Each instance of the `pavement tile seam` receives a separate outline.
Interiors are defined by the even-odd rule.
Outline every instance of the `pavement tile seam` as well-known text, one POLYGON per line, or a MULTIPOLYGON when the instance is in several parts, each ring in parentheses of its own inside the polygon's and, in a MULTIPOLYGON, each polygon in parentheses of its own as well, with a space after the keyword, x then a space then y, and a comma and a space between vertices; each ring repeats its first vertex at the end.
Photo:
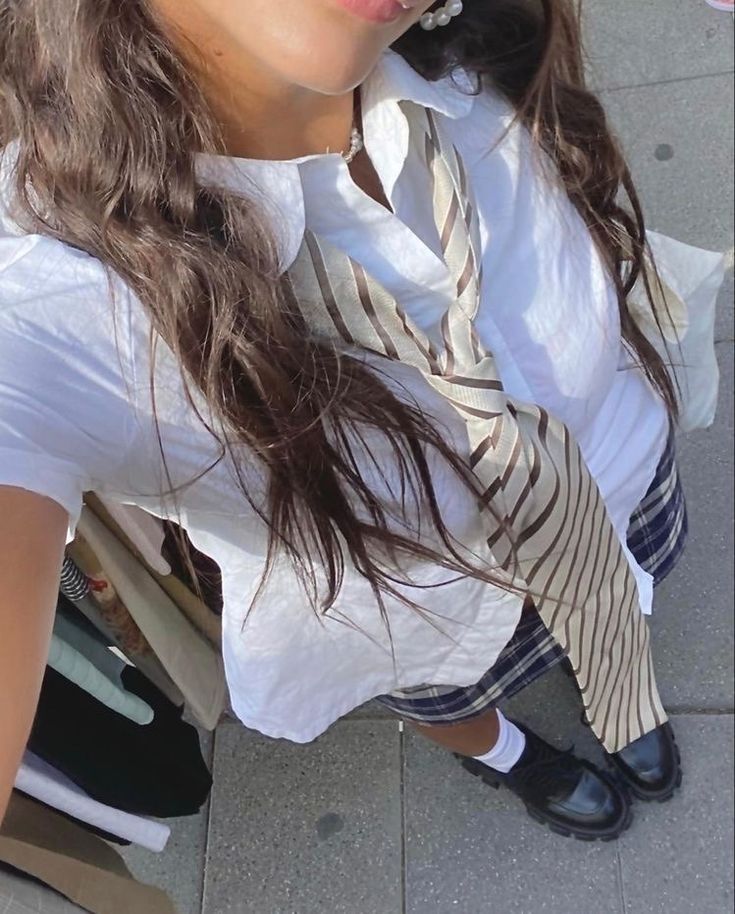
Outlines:
POLYGON ((403 830, 400 791, 400 733, 397 721, 343 720, 311 745, 302 747, 264 738, 229 721, 218 730, 214 773, 216 787, 213 797, 204 908, 206 914, 297 914, 403 914, 403 894, 401 890, 401 838, 403 830), (371 758, 371 765, 362 765, 363 758, 371 758))
POLYGON ((616 870, 616 877, 619 895, 621 910, 621 914, 628 914, 628 907, 626 899, 622 857, 620 852, 620 848, 616 846, 615 850, 616 870))
POLYGON ((731 707, 725 708, 696 708, 667 704, 666 709, 670 716, 680 716, 691 715, 704 717, 711 716, 717 716, 730 717, 735 715, 735 708, 731 707))
POLYGON ((619 843, 618 851, 621 861, 628 914, 689 914, 694 911, 709 914, 722 914, 733 910, 732 897, 732 729, 729 715, 722 715, 723 733, 712 729, 718 722, 703 721, 695 714, 677 731, 688 784, 673 799, 662 805, 668 819, 665 827, 660 826, 659 804, 639 804, 637 831, 632 831, 629 841, 619 843), (717 794, 713 793, 707 774, 711 777, 713 764, 721 767, 718 774, 723 777, 723 787, 717 794), (705 746, 713 750, 715 734, 722 737, 719 751, 701 753, 702 739, 706 735, 705 746), (658 866, 648 867, 645 860, 652 853, 658 866), (694 730, 699 730, 699 740, 694 739, 694 730), (687 877, 681 874, 688 869, 687 877))
POLYGON ((592 90, 595 94, 610 93, 627 90, 640 89, 648 87, 691 82, 731 75, 735 73, 734 68, 728 68, 724 70, 714 71, 709 73, 694 74, 680 77, 672 77, 628 84, 610 85, 601 85, 597 86, 592 90))
POLYGON ((401 885, 400 901, 401 907, 400 914, 407 914, 407 823, 408 815, 406 793, 406 760, 405 727, 404 721, 398 721, 399 733, 399 763, 400 767, 399 778, 399 784, 401 811, 401 830, 400 841, 401 863, 400 873, 401 885))
MULTIPOLYGON (((212 804, 210 800, 207 807, 206 820, 206 826, 203 847, 203 861, 201 869, 200 910, 200 914, 205 914, 206 906, 207 882, 207 865, 209 857, 209 849, 210 835, 212 827, 212 804)), ((212 732, 211 751, 209 759, 209 765, 213 780, 216 775, 215 766, 217 730, 212 732)))

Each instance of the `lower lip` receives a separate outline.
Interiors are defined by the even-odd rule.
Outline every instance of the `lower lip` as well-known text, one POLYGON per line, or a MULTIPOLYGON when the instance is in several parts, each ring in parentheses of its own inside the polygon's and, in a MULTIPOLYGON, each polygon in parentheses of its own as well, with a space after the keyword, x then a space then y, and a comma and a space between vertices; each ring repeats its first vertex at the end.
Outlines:
POLYGON ((394 22, 407 12, 396 0, 337 0, 343 7, 360 17, 369 21, 384 23, 394 22))

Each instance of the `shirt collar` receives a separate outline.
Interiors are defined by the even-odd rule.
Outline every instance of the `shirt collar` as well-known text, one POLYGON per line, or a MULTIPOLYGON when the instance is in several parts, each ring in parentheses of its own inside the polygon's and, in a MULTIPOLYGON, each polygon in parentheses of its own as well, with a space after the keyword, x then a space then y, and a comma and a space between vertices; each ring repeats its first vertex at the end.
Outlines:
MULTIPOLYGON (((285 271, 295 260, 302 243, 306 222, 301 172, 306 168, 321 167, 346 168, 340 153, 324 153, 286 160, 259 160, 199 153, 196 160, 197 175, 203 182, 215 184, 245 195, 259 205, 276 234, 281 269, 285 271)), ((379 132, 383 139, 390 123, 396 124, 395 120, 383 120, 381 115, 403 101, 411 101, 454 119, 466 117, 474 106, 476 89, 475 82, 465 71, 458 70, 452 76, 431 82, 422 77, 397 52, 386 50, 362 87, 362 101, 366 143, 372 156, 371 141, 375 145, 379 132)), ((407 126, 405 131, 392 130, 387 136, 398 146, 388 181, 394 182, 405 158, 407 147, 407 126)))
POLYGON ((451 75, 436 81, 429 81, 416 72, 402 56, 389 49, 383 55, 363 86, 363 103, 374 101, 411 101, 454 119, 467 116, 473 107, 476 90, 476 82, 465 70, 459 69, 451 75))
MULTIPOLYGON (((220 186, 245 195, 260 206, 266 219, 276 232, 281 269, 286 270, 294 261, 302 243, 306 220, 302 185, 301 168, 308 163, 329 162, 336 168, 344 166, 340 154, 313 155, 284 161, 257 160, 199 153, 194 161, 199 181, 220 186)), ((455 120, 467 116, 474 106, 476 87, 473 80, 464 70, 457 70, 452 76, 431 82, 422 77, 397 52, 386 50, 362 87, 364 116, 375 123, 368 140, 375 144, 383 137, 390 123, 395 129, 396 119, 385 119, 383 128, 381 114, 392 108, 391 102, 412 101, 455 120)), ((15 140, 0 150, 0 222, 5 233, 22 233, 9 216, 8 207, 12 172, 18 153, 18 144, 15 140)), ((399 146, 393 171, 397 172, 405 154, 404 139, 393 129, 390 135, 391 142, 399 146)), ((397 174, 387 176, 394 179, 397 174)))

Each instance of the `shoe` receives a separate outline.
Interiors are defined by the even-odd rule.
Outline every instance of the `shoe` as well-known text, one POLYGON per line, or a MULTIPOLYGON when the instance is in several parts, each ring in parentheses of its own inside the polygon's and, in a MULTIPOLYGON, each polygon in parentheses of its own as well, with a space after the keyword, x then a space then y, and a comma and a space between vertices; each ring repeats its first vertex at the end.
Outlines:
MULTIPOLYGON (((607 758, 636 798, 646 801, 657 801, 662 802, 671 798, 682 782, 682 770, 680 764, 680 755, 670 723, 668 722, 636 740, 617 753, 606 753, 607 758)), ((571 663, 566 657, 560 665, 565 674, 576 683, 571 663)), ((583 711, 581 719, 586 726, 590 726, 583 711)))
POLYGON ((641 800, 662 802, 670 798, 682 783, 682 772, 680 764, 680 756, 671 725, 667 722, 636 740, 617 753, 607 754, 608 759, 634 795, 641 800))
POLYGON ((706 0, 707 4, 715 9, 732 13, 735 12, 735 0, 706 0))
POLYGON ((507 774, 496 771, 476 759, 457 755, 465 769, 488 785, 497 788, 503 784, 523 801, 530 816, 559 834, 589 841, 599 840, 608 841, 616 838, 631 824, 632 812, 627 791, 590 763, 575 757, 571 751, 560 751, 547 743, 522 724, 513 721, 526 735, 526 745, 519 761, 507 774))

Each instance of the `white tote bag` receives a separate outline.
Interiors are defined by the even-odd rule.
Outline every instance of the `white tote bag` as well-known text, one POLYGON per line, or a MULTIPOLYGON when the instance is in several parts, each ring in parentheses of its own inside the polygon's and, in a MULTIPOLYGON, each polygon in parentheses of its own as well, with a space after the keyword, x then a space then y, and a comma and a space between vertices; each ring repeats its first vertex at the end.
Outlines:
POLYGON ((651 278, 651 284, 666 345, 653 317, 640 275, 628 299, 630 311, 638 326, 662 357, 678 384, 681 431, 687 431, 711 425, 715 416, 719 383, 719 371, 715 355, 714 334, 717 296, 724 279, 727 255, 698 248, 653 231, 646 232, 662 281, 664 297, 662 302, 658 284, 651 278))

